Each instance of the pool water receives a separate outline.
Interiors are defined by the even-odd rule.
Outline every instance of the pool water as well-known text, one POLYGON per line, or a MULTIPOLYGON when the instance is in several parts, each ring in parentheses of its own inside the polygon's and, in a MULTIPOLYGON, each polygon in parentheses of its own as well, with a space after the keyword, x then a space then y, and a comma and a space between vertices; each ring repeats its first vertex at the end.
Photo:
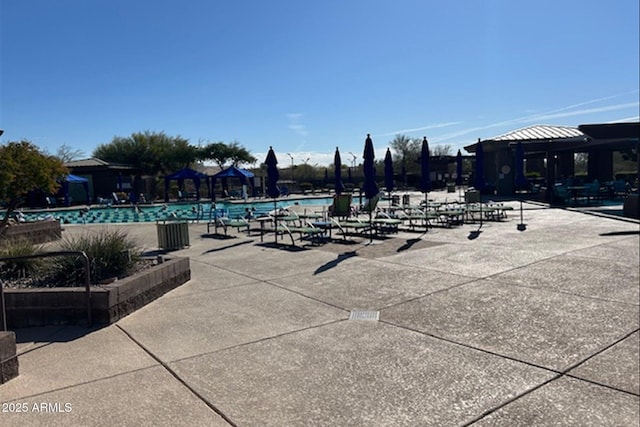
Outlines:
MULTIPOLYGON (((216 202, 215 207, 209 202, 175 203, 160 205, 121 206, 117 205, 108 207, 102 206, 93 206, 74 209, 31 211, 22 212, 26 221, 32 221, 53 218, 60 221, 64 224, 117 223, 128 223, 151 222, 166 220, 181 219, 196 221, 207 221, 217 216, 236 218, 244 217, 248 209, 253 211, 254 216, 263 215, 274 209, 274 200, 263 200, 265 201, 242 203, 216 202)), ((303 206, 331 205, 333 197, 293 199, 289 197, 285 199, 276 199, 275 208, 279 209, 296 204, 303 206)))

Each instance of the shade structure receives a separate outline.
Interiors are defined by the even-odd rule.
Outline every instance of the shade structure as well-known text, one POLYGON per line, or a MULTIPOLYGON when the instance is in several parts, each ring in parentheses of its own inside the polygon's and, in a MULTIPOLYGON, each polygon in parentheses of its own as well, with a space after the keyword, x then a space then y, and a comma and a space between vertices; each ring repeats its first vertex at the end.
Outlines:
POLYGON ((394 173, 392 156, 391 152, 388 147, 387 150, 384 161, 384 176, 385 188, 387 192, 391 193, 394 188, 394 173))
POLYGON ((483 191, 485 186, 484 169, 484 156, 482 144, 481 140, 479 138, 475 151, 474 188, 479 191, 483 191))
POLYGON ((520 190, 524 190, 528 185, 527 180, 524 173, 524 149, 521 141, 518 141, 516 145, 515 154, 515 185, 516 189, 520 190))
POLYGON ((70 206, 71 202, 70 191, 70 184, 81 184, 86 195, 87 204, 91 204, 91 199, 89 190, 88 185, 88 179, 75 175, 69 174, 62 180, 62 184, 61 188, 64 198, 64 202, 65 206, 70 206))
MULTIPOLYGON (((280 190, 278 187, 277 183, 279 179, 279 173, 277 165, 277 159, 274 151, 272 147, 270 147, 265 161, 265 165, 267 166, 267 172, 266 195, 274 199, 274 211, 276 208, 276 199, 280 194, 280 190)), ((274 216, 275 226, 276 231, 277 229, 277 217, 278 219, 277 212, 274 216)), ((278 233, 274 232, 276 244, 277 242, 277 237, 278 233)))
POLYGON ((334 157, 334 166, 335 188, 335 192, 338 196, 343 192, 345 188, 341 176, 341 168, 342 164, 341 161, 341 157, 337 146, 334 157))
MULTIPOLYGON (((379 189, 375 180, 375 169, 374 165, 375 159, 375 153, 372 141, 369 134, 367 134, 363 155, 363 162, 364 182, 363 187, 365 199, 370 200, 379 194, 379 189)), ((373 209, 369 209, 370 243, 373 239, 373 230, 372 225, 373 221, 372 214, 373 209)))
POLYGON ((219 179, 223 180, 223 187, 225 187, 225 183, 226 179, 231 178, 237 178, 243 186, 249 184, 249 179, 254 177, 255 175, 251 172, 247 170, 235 167, 236 166, 231 166, 211 176, 212 184, 211 186, 214 190, 211 195, 215 200, 215 188, 216 180, 219 179))
POLYGON ((461 150, 459 149, 456 156, 456 178, 455 182, 456 186, 460 186, 463 184, 462 167, 462 157, 461 150))
POLYGON ((169 202, 169 189, 171 180, 177 180, 179 187, 182 187, 185 179, 190 179, 193 181, 196 191, 198 200, 199 198, 199 192, 202 178, 203 179, 207 180, 207 176, 202 173, 189 168, 184 168, 177 171, 172 174, 165 176, 165 202, 169 202))

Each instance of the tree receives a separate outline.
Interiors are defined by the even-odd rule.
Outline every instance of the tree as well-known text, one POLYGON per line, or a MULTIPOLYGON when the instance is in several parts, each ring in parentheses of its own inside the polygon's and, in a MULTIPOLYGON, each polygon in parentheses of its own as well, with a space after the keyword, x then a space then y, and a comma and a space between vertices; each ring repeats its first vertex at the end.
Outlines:
POLYGON ((93 156, 109 162, 131 165, 137 170, 134 186, 134 194, 140 194, 141 174, 154 176, 151 192, 154 197, 156 193, 156 187, 159 176, 166 175, 182 168, 191 166, 196 161, 197 148, 189 144, 188 140, 179 136, 175 137, 169 136, 162 132, 154 132, 147 131, 134 133, 127 137, 114 137, 111 143, 99 145, 93 152, 93 156))
POLYGON ((198 148, 190 145, 187 140, 181 137, 171 137, 162 132, 154 132, 147 131, 134 133, 128 137, 114 137, 111 143, 99 145, 93 152, 93 156, 109 162, 132 165, 142 173, 154 176, 170 173, 176 170, 189 166, 195 162, 198 148))
POLYGON ((56 152, 55 158, 56 157, 62 161, 60 162, 66 163, 73 160, 81 158, 85 156, 84 152, 81 150, 77 150, 65 144, 61 145, 56 152))
POLYGON ((398 171, 401 171, 403 166, 406 173, 418 172, 419 168, 419 163, 421 148, 421 143, 422 139, 416 139, 414 140, 404 135, 399 134, 395 136, 394 140, 390 142, 391 149, 396 153, 395 163, 397 163, 398 171))
POLYGON ((452 156, 453 154, 453 150, 451 146, 449 145, 435 145, 432 147, 430 147, 430 155, 435 157, 442 156, 452 156))
POLYGON ((210 143, 198 149, 197 154, 198 160, 204 161, 209 160, 214 161, 222 170, 228 162, 237 167, 242 164, 254 164, 257 160, 250 152, 236 141, 226 145, 224 142, 218 142, 210 143))
POLYGON ((37 147, 27 140, 12 142, 0 146, 0 201, 7 205, 4 218, 0 220, 0 234, 3 233, 11 215, 30 191, 38 189, 51 193, 55 193, 59 187, 58 180, 68 173, 61 160, 54 156, 48 155, 40 151, 37 147))

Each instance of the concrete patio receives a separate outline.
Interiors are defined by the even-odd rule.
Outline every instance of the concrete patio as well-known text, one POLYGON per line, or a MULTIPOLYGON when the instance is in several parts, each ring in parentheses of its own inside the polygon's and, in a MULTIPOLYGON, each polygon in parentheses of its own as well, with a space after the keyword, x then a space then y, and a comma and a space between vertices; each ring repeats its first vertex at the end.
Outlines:
MULTIPOLYGON (((517 231, 519 203, 508 202, 516 208, 504 222, 484 222, 477 238, 468 239, 480 224, 467 224, 449 229, 435 228, 425 233, 403 231, 384 240, 355 239, 312 247, 275 246, 271 235, 260 245, 260 237, 235 234, 229 239, 206 237, 206 224, 189 224, 191 247, 172 253, 191 258, 192 280, 109 327, 89 330, 81 327, 51 327, 17 330, 20 376, 0 386, 1 426, 74 425, 302 426, 639 426, 640 413, 639 338, 640 228, 639 224, 532 204, 524 204, 525 232, 517 231), (370 320, 350 320, 351 311, 375 312, 370 320)), ((121 226, 152 250, 157 247, 155 224, 121 226)), ((100 226, 68 226, 62 235, 96 231, 100 226)))

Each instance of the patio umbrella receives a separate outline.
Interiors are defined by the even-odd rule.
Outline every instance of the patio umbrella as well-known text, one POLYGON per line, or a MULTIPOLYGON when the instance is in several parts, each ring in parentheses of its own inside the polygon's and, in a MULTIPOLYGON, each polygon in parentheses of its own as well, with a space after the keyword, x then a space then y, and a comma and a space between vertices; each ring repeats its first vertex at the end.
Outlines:
POLYGON ((475 167, 474 188, 480 192, 484 189, 485 185, 484 170, 484 157, 482 143, 480 139, 478 139, 475 152, 475 167))
POLYGON ((334 157, 334 165, 335 187, 335 191, 336 195, 340 195, 345 189, 341 176, 341 157, 337 146, 334 157))
MULTIPOLYGON (((374 166, 375 154, 373 144, 369 134, 367 134, 363 155, 363 162, 364 182, 363 186, 365 198, 369 200, 378 195, 379 189, 375 181, 375 170, 374 166)), ((369 210, 370 228, 370 241, 373 241, 372 218, 372 209, 369 210)))
POLYGON ((420 189, 425 195, 425 212, 429 211, 428 210, 428 193, 431 189, 430 170, 430 159, 428 142, 426 137, 424 137, 422 142, 421 153, 421 161, 420 159, 421 168, 420 189))
POLYGON ((515 183, 516 189, 521 190, 525 189, 527 186, 527 180, 524 174, 524 149, 521 141, 518 141, 516 146, 515 153, 515 183))
MULTIPOLYGON (((280 195, 280 191, 278 187, 277 182, 279 179, 279 173, 277 165, 277 159, 273 150, 270 146, 265 162, 266 167, 267 165, 267 171, 266 196, 273 198, 274 206, 274 211, 276 208, 276 198, 280 195)), ((274 216, 275 226, 277 231, 277 212, 274 216)), ((273 234, 275 234, 275 240, 277 244, 277 232, 273 234)))
POLYGON ((391 153, 388 147, 385 157, 384 162, 384 168, 385 186, 386 190, 389 194, 390 205, 391 207, 391 193, 394 188, 394 177, 393 162, 391 153))

